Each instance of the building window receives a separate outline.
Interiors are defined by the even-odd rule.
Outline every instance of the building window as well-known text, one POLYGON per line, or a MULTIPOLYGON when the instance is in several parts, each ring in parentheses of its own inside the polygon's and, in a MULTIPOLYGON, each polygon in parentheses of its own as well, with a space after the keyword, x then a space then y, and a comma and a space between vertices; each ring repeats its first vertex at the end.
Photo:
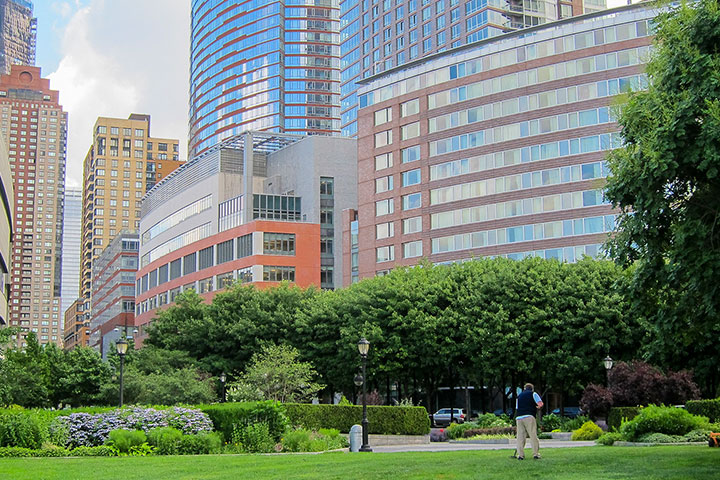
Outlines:
POLYGON ((406 187, 419 184, 421 183, 421 169, 414 169, 406 172, 402 172, 402 187, 406 187))
POLYGON ((228 288, 233 284, 234 280, 232 271, 228 273, 217 275, 216 280, 217 290, 228 288))
POLYGON ((388 199, 382 200, 376 202, 376 216, 380 216, 390 214, 394 212, 394 203, 392 198, 388 199))
POLYGON ((417 114, 419 113, 419 99, 415 99, 408 101, 401 104, 401 117, 405 117, 417 114))
POLYGON ((376 171, 379 170, 391 167, 393 166, 393 156, 392 151, 381 155, 375 156, 375 167, 376 171))
POLYGON ((375 112, 375 126, 380 125, 388 122, 392 120, 392 110, 390 106, 386 108, 382 109, 375 112))
POLYGON ((233 240, 231 238, 230 240, 217 244, 216 249, 216 264, 218 265, 230 261, 234 260, 233 240))
POLYGON ((422 217, 420 216, 404 219, 403 220, 403 234, 408 234, 420 232, 422 231, 422 217))
POLYGON ((213 266, 213 246, 211 246, 206 248, 199 251, 198 254, 198 270, 202 270, 213 266))
POLYGON ((403 244, 403 258, 413 258, 422 256, 422 241, 418 240, 419 241, 408 242, 403 244))
POLYGON ((332 288, 334 284, 333 281, 333 267, 329 266, 322 266, 320 273, 321 283, 321 287, 326 288, 332 288))
POLYGON ((177 296, 179 295, 181 290, 180 287, 176 287, 178 288, 171 289, 169 293, 169 300, 170 302, 174 302, 177 296))
POLYGON ((393 244, 388 246, 378 247, 376 249, 376 263, 391 261, 395 260, 394 259, 394 248, 393 244))
POLYGON ((155 288, 157 285, 157 270, 152 270, 149 275, 149 289, 155 288))
POLYGON ((401 139, 406 140, 418 137, 420 134, 420 126, 419 122, 413 122, 415 123, 408 124, 401 127, 401 139))
POLYGON ((203 293, 212 292, 213 290, 213 277, 208 277, 210 278, 203 279, 199 281, 199 292, 197 293, 203 293))
POLYGON ((393 175, 381 177, 375 180, 375 189, 376 193, 382 193, 393 189, 393 175))
POLYGON ((394 222, 384 222, 386 223, 376 224, 376 239, 382 239, 392 237, 394 236, 394 222))
POLYGON ((171 262, 170 263, 170 280, 173 280, 180 277, 181 275, 181 259, 178 259, 171 262))
POLYGON ((402 199, 403 210, 409 210, 419 208, 421 207, 421 193, 419 192, 417 193, 411 194, 403 196, 402 199))
POLYGON ((331 177, 320 177, 320 195, 326 195, 330 196, 334 195, 334 179, 331 177))
POLYGON ((263 281, 273 281, 277 282, 282 281, 288 281, 295 282, 295 267, 287 266, 263 266, 263 281))
POLYGON ((420 145, 409 147, 401 150, 402 163, 406 163, 416 161, 420 159, 420 145))
POLYGON ((168 264, 166 264, 158 268, 158 285, 160 285, 167 282, 168 280, 168 264))
POLYGON ((253 251, 252 234, 248 234, 237 238, 237 258, 242 258, 253 255, 253 251))
POLYGON ((321 224, 332 225, 333 223, 333 209, 321 209, 320 214, 320 222, 321 224))
POLYGON ((375 134, 375 147, 378 148, 388 145, 392 143, 392 130, 388 130, 380 132, 375 134))
POLYGON ((188 255, 183 258, 183 270, 185 276, 196 271, 196 252, 188 255))
POLYGON ((295 255, 295 234, 279 233, 271 233, 265 232, 263 235, 263 254, 268 255, 295 255))
POLYGON ((249 283, 253 281, 252 272, 252 267, 248 267, 241 269, 237 270, 237 281, 240 283, 249 283))
POLYGON ((333 254, 333 238, 321 238, 320 249, 321 253, 333 254))

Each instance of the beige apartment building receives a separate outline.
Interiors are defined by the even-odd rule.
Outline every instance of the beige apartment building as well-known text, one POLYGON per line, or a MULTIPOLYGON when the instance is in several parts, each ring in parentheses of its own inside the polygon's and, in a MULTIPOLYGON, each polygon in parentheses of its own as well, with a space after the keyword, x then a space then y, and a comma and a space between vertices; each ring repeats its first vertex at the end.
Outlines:
POLYGON ((150 115, 132 114, 126 119, 99 117, 93 129, 93 143, 84 159, 83 182, 83 210, 80 289, 81 298, 89 305, 92 286, 92 269, 94 261, 110 243, 115 236, 123 231, 137 231, 139 227, 141 202, 143 195, 184 162, 179 160, 179 143, 177 139, 154 138, 150 136, 150 115))
POLYGON ((9 325, 22 328, 17 340, 18 347, 23 347, 26 332, 35 332, 40 344, 55 343, 61 346, 63 334, 62 315, 60 306, 63 217, 66 150, 67 115, 59 103, 59 91, 51 90, 49 80, 42 78, 40 67, 12 65, 10 74, 0 76, 0 131, 8 149, 8 157, 13 178, 14 196, 14 230, 12 250, 12 266, 9 266, 10 302, 9 325))

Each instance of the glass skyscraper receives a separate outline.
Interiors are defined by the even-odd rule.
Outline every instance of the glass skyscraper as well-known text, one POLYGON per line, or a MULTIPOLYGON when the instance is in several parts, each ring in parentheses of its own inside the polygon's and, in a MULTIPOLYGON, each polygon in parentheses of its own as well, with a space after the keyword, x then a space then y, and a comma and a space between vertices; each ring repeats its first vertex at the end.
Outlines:
POLYGON ((226 138, 250 130, 305 134, 338 134, 340 130, 340 50, 339 46, 340 26, 338 0, 192 0, 189 126, 189 157, 201 153, 226 138))
POLYGON ((63 226, 63 251, 61 273, 61 312, 64 316, 65 312, 79 296, 80 286, 81 231, 83 199, 82 190, 78 189, 67 189, 64 195, 63 226))
POLYGON ((9 74, 11 65, 15 64, 26 65, 35 65, 37 19, 33 17, 33 5, 31 1, 23 0, 0 0, 0 73, 9 74))
POLYGON ((606 0, 349 0, 340 0, 341 33, 341 122, 342 136, 357 136, 356 118, 358 106, 356 81, 387 70, 399 65, 418 60, 428 55, 526 27, 543 24, 551 21, 606 9, 606 0))

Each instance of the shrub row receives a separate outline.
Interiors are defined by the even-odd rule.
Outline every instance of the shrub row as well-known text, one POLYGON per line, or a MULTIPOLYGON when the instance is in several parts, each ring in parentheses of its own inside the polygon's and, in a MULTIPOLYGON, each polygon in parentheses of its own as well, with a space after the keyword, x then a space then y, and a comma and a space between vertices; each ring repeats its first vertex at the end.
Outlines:
MULTIPOLYGON (((285 411, 290 422, 293 426, 313 430, 324 428, 336 429, 347 434, 353 425, 362 423, 362 406, 346 406, 323 404, 314 405, 310 404, 284 404, 285 411)), ((367 406, 367 412, 370 434, 400 435, 424 435, 430 433, 430 421, 426 409, 422 407, 380 406, 367 406)))
POLYGON ((631 420, 636 417, 639 413, 643 407, 613 407, 610 411, 607 422, 608 427, 610 431, 619 430, 620 427, 623 421, 627 421, 631 420))
POLYGON ((708 417, 711 422, 720 422, 720 398, 709 400, 691 400, 686 402, 686 407, 687 411, 693 414, 708 417))

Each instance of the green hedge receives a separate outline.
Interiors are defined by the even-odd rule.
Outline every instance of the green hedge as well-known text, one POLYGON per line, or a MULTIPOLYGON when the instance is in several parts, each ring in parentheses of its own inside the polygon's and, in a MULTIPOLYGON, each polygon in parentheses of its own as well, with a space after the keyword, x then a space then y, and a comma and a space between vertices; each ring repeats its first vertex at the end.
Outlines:
MULTIPOLYGON (((288 404, 283 405, 292 426, 315 430, 322 428, 332 428, 347 433, 353 425, 362 423, 362 406, 345 406, 325 404, 288 404)), ((430 433, 430 421, 426 409, 421 407, 383 406, 368 406, 369 433, 374 434, 424 435, 430 433)))
POLYGON ((635 418, 643 407, 613 407, 610 411, 607 422, 609 432, 610 431, 618 431, 623 421, 627 421, 635 418))
POLYGON ((277 442, 285 431, 288 423, 282 404, 271 401, 261 401, 256 402, 226 403, 207 405, 201 405, 195 406, 209 416, 213 423, 215 431, 221 433, 225 442, 230 442, 234 425, 248 425, 261 422, 267 422, 271 435, 277 442))
POLYGON ((686 409, 692 414, 708 417, 711 422, 720 422, 720 398, 709 400, 691 400, 686 402, 686 409))

